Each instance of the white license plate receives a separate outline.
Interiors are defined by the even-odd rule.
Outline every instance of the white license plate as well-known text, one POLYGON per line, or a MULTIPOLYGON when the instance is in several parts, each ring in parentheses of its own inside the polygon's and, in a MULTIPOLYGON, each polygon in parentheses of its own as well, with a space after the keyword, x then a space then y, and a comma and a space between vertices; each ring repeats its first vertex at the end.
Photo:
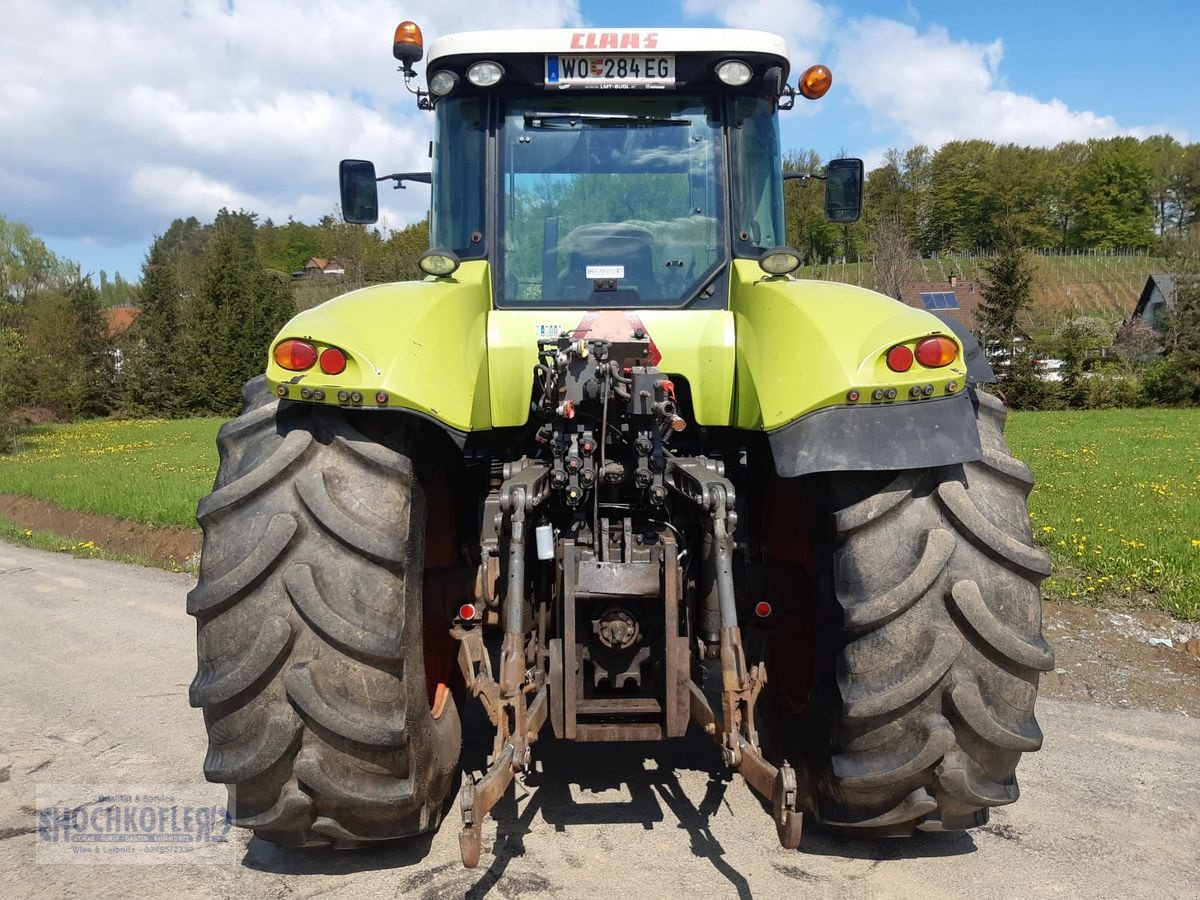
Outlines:
POLYGON ((665 87, 675 83, 674 55, 646 56, 598 56, 567 54, 545 56, 545 83, 548 88, 665 87))

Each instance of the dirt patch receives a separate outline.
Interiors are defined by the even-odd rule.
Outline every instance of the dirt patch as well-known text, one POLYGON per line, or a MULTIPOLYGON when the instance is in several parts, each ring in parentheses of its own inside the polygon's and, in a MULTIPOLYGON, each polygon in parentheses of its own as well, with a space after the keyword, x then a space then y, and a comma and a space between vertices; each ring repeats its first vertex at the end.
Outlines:
POLYGON ((193 569, 201 547, 201 534, 198 528, 189 529, 177 526, 155 527, 129 520, 66 509, 48 501, 26 496, 0 494, 0 515, 20 528, 49 533, 76 542, 91 541, 99 548, 110 553, 147 559, 167 568, 193 569))
POLYGON ((4 423, 12 426, 23 427, 38 426, 58 423, 63 421, 62 417, 53 410, 42 407, 22 407, 10 412, 4 423))
POLYGON ((1047 601, 1043 604, 1045 635, 1056 651, 1056 669, 1041 676, 1041 692, 1047 696, 1181 713, 1200 718, 1200 657, 1188 652, 1188 644, 1200 636, 1200 624, 1180 622, 1157 610, 1108 610, 1047 601))

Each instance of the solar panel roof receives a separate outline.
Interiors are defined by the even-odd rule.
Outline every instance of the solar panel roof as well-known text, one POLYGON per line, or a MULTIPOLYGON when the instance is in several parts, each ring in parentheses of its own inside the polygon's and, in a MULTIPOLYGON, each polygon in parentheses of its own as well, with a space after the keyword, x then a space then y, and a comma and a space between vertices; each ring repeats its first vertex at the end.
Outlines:
POLYGON ((960 306, 956 293, 952 291, 944 292, 921 292, 920 296, 924 308, 928 310, 943 309, 958 309, 960 306))

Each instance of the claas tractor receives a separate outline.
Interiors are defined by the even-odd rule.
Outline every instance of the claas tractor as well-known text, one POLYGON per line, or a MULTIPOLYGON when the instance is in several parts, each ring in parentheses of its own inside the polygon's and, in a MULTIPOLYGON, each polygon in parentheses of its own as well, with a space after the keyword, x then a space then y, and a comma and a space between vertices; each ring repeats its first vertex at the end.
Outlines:
MULTIPOLYGON (((761 799, 783 847, 797 847, 803 821, 848 834, 890 835, 961 830, 986 823, 990 808, 1017 800, 1016 763, 1043 740, 1033 712, 1039 676, 1054 663, 1041 631, 1039 586, 1050 567, 1030 535, 1030 470, 1010 455, 1002 435, 1006 409, 983 385, 995 379, 971 334, 953 320, 859 287, 796 277, 802 258, 786 245, 779 116, 828 90, 833 74, 816 64, 792 80, 783 39, 745 30, 534 30, 453 34, 424 49, 419 27, 403 22, 392 47, 406 86, 434 122, 430 171, 378 175, 370 160, 342 161, 341 211, 352 224, 377 220, 380 182, 431 189, 430 248, 419 259, 423 280, 363 287, 294 316, 270 346, 265 375, 246 384, 244 413, 219 431, 220 473, 196 514, 205 534, 199 580, 187 603, 198 624, 198 671, 189 691, 207 726, 206 778, 229 785, 231 821, 278 845, 351 847, 433 831, 458 795, 463 863, 478 864, 483 821, 517 775, 530 768, 536 741, 661 743, 701 732, 761 799), (465 705, 493 742, 486 766, 459 773, 465 705)), ((863 163, 841 158, 806 178, 833 223, 860 217, 863 163)))

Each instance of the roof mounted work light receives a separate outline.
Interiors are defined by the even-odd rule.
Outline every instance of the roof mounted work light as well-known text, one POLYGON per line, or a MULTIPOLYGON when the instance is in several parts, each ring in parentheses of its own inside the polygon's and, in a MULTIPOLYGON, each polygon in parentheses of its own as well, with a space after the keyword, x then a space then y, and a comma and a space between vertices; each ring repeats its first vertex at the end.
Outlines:
POLYGON ((740 60, 733 59, 723 61, 716 66, 716 74, 721 82, 732 87, 739 87, 749 82, 753 74, 751 67, 746 63, 740 60))
POLYGON ((467 72, 467 80, 477 87, 490 87, 498 83, 502 78, 505 71, 503 66, 493 61, 484 60, 471 65, 467 72))
POLYGON ((451 93, 457 85, 459 78, 457 74, 448 70, 439 70, 431 75, 429 81, 429 89, 432 94, 439 97, 443 97, 451 93))

